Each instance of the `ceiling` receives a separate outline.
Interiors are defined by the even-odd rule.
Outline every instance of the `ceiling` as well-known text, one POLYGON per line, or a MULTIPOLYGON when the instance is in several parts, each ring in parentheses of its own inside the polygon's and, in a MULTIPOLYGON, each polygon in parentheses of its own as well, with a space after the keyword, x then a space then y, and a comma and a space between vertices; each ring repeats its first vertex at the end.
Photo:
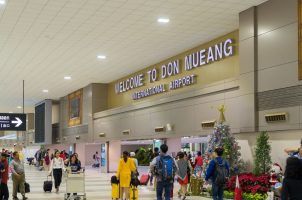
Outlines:
POLYGON ((100 82, 107 83, 155 63, 234 30, 238 28, 238 13, 250 7, 264 2, 264 0, 6 0, 5 4, 0 6, 0 112, 21 112, 16 107, 22 104, 22 80, 25 80, 25 112, 31 112, 35 103, 47 98, 56 99, 84 86, 92 82, 100 82), (159 24, 156 20, 160 17, 168 17, 171 21, 167 24, 159 24), (97 59, 98 54, 106 55, 107 59, 103 60, 97 59), (68 81, 62 77, 69 75, 73 78, 68 81), (48 89, 49 93, 43 93, 42 89, 48 89))

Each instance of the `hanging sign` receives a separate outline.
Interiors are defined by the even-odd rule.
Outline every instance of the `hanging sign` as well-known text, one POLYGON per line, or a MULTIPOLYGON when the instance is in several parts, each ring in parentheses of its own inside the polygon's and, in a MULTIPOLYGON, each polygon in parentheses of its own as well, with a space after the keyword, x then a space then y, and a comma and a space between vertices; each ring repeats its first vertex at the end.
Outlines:
POLYGON ((0 113, 0 131, 26 131, 26 114, 16 114, 4 113, 0 113))

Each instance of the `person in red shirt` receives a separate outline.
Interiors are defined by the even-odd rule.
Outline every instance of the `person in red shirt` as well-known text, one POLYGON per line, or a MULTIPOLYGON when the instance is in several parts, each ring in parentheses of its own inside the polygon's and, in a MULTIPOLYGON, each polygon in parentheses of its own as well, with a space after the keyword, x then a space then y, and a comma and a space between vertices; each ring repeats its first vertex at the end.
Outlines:
POLYGON ((202 152, 198 151, 197 156, 195 159, 195 166, 194 170, 196 175, 200 176, 202 171, 203 163, 203 159, 201 155, 201 153, 202 152))
POLYGON ((1 177, 0 194, 0 199, 3 200, 8 200, 9 198, 9 192, 7 184, 9 177, 9 166, 8 161, 7 159, 8 155, 4 153, 2 153, 1 156, 1 163, 3 166, 3 170, 1 170, 1 177))
POLYGON ((65 151, 61 151, 60 156, 60 158, 64 159, 62 160, 65 161, 66 160, 66 156, 65 151))

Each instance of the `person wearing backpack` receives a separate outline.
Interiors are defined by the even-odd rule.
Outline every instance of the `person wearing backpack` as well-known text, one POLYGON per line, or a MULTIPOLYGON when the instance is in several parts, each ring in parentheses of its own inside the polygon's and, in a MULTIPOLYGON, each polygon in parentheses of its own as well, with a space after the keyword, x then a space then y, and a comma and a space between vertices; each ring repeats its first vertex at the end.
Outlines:
POLYGON ((174 179, 174 177, 178 170, 177 164, 175 160, 169 155, 167 155, 168 147, 165 143, 160 146, 160 155, 154 158, 151 163, 150 166, 151 169, 154 169, 154 173, 156 177, 156 190, 157 200, 163 200, 163 192, 165 195, 165 200, 170 200, 170 195, 171 189, 173 185, 174 179))
POLYGON ((215 152, 217 157, 211 160, 209 164, 209 166, 206 172, 206 176, 205 181, 211 180, 212 184, 212 188, 213 200, 223 200, 223 191, 229 175, 229 166, 226 160, 225 161, 222 157, 224 150, 221 146, 215 149, 215 152))

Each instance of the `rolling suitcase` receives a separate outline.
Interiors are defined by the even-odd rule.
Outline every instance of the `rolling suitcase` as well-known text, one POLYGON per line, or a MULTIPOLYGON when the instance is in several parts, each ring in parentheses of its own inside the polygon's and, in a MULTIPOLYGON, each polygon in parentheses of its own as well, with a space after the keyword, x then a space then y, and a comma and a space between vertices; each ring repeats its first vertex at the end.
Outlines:
POLYGON ((47 180, 45 181, 44 182, 43 186, 44 192, 51 192, 52 190, 53 182, 52 181, 52 177, 50 181, 48 179, 49 176, 47 176, 47 180))
POLYGON ((143 174, 140 179, 140 185, 147 185, 149 181, 150 177, 148 174, 143 174))
POLYGON ((138 200, 138 190, 136 186, 130 186, 130 192, 129 190, 130 196, 130 200, 138 200))

